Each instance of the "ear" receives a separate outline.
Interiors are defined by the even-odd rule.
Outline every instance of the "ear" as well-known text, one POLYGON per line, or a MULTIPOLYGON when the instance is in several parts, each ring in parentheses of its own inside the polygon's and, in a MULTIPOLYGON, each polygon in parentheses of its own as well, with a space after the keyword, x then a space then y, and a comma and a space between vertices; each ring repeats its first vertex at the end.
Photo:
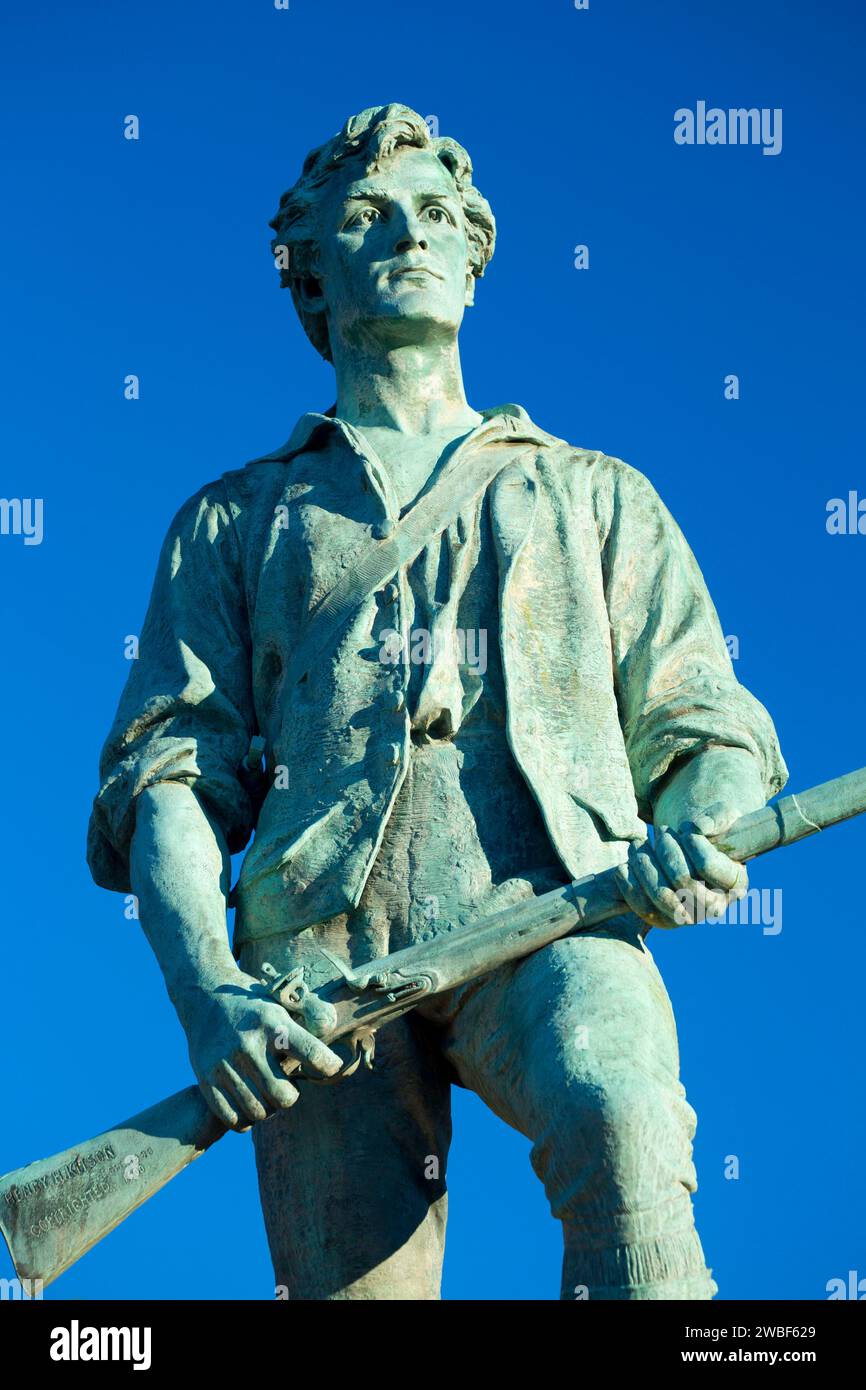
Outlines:
POLYGON ((313 274, 301 277, 297 276, 294 281, 296 294, 306 313, 315 314, 325 313, 326 303, 320 280, 313 274))
POLYGON ((475 298, 475 286, 476 278, 471 271, 467 271, 466 282, 466 287, 464 299, 464 305, 468 307, 474 306, 475 298))

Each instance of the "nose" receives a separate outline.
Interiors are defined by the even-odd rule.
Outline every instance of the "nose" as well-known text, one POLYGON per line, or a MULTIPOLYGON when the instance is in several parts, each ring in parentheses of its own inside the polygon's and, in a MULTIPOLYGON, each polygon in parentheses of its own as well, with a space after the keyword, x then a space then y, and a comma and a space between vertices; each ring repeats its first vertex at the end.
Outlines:
POLYGON ((425 238, 412 235, 406 233, 396 244, 395 249, 399 254, 410 250, 416 248, 424 250, 428 250, 428 244, 425 238))
POLYGON ((395 253, 402 254, 417 248, 426 251, 429 245, 428 240, 424 234, 423 225, 418 220, 413 213, 405 213, 395 244, 395 253))

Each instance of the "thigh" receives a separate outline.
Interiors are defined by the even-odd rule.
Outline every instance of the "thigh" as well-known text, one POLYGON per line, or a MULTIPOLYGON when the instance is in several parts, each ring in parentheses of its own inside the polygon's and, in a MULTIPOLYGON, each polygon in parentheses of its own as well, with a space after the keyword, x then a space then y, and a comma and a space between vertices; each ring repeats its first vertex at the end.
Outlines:
POLYGON ((445 1035, 444 1052, 463 1085, 475 1090, 499 1116, 533 1141, 532 1163, 545 1183, 554 1215, 563 1219, 616 1220, 629 1209, 653 1207, 696 1186, 690 1151, 696 1120, 679 1079, 679 1055, 673 1012, 662 978, 641 935, 639 920, 629 914, 592 930, 557 941, 521 961, 495 971, 459 1002, 445 1035))
POLYGON ((300 1099, 292 1109, 278 1113, 253 1129, 261 1201, 277 1286, 291 1299, 438 1299, 447 1207, 445 1171, 450 1134, 450 1083, 436 1049, 423 1026, 403 1018, 386 1027, 377 1039, 375 1066, 332 1084, 302 1082, 300 1099))
POLYGON ((691 1152, 696 1119, 680 1082, 676 1027, 667 991, 644 940, 638 920, 630 915, 557 942, 490 976, 456 1004, 444 1047, 463 1084, 474 1089, 499 1116, 532 1140, 531 1162, 545 1187, 552 1214, 564 1224, 562 1296, 613 1299, 709 1299, 715 1290, 694 1225, 691 1195, 697 1185, 691 1152))
POLYGON ((563 938, 458 989, 449 996, 443 1050, 465 1084, 503 1089, 495 1108, 525 1107, 519 1096, 542 1079, 555 1086, 567 1083, 570 1075, 588 1073, 604 1062, 627 1064, 648 1076, 679 1074, 679 1055, 674 1015, 664 982, 642 935, 640 920, 628 913, 601 926, 563 938))

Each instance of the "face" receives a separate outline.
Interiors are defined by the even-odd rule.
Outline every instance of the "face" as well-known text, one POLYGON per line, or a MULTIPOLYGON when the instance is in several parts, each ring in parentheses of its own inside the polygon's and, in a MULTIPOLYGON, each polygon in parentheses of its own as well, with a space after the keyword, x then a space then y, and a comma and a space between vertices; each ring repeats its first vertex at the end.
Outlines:
POLYGON ((372 337, 385 346, 418 343, 456 336, 466 304, 471 302, 472 278, 468 266, 468 246, 459 196, 449 173, 431 152, 407 147, 398 150, 381 171, 358 177, 358 166, 345 165, 329 187, 324 207, 316 271, 320 307, 326 310, 332 345, 338 338, 351 345, 372 337))

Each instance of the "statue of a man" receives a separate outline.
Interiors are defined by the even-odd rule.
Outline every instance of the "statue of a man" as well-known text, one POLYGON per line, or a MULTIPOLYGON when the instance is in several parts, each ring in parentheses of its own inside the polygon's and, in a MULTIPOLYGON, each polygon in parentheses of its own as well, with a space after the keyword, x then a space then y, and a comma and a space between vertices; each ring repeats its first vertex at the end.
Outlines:
POLYGON ((460 144, 432 136, 418 113, 394 103, 362 112, 309 157, 275 217, 273 248, 308 338, 336 371, 336 405, 301 417, 285 447, 203 487, 178 512, 164 543, 139 652, 104 749, 88 855, 97 883, 138 895, 142 925, 162 967, 204 1096, 226 1125, 253 1130, 264 1216, 278 1287, 292 1299, 436 1299, 440 1293, 452 1083, 470 1088, 532 1143, 532 1163, 564 1232, 563 1299, 708 1299, 716 1292, 692 1218, 694 1113, 680 1084, 675 1019, 645 933, 716 911, 745 890, 745 873, 707 838, 781 789, 787 775, 767 711, 736 681, 718 620, 692 553, 649 481, 617 458, 575 447, 537 427, 518 404, 478 411, 466 402, 457 343, 461 320, 494 249, 495 222, 460 144), (342 1058, 286 1016, 259 983, 265 960, 320 982, 339 960, 357 964, 616 863, 630 912, 422 1004, 381 1032, 374 1069, 334 1083, 293 1086, 282 1070, 288 1054, 312 1078, 332 1077, 342 1058), (372 550, 439 484, 444 503, 423 542, 385 582, 368 583, 372 550), (225 931, 231 859, 256 832, 230 901, 237 907, 233 951, 225 931))

